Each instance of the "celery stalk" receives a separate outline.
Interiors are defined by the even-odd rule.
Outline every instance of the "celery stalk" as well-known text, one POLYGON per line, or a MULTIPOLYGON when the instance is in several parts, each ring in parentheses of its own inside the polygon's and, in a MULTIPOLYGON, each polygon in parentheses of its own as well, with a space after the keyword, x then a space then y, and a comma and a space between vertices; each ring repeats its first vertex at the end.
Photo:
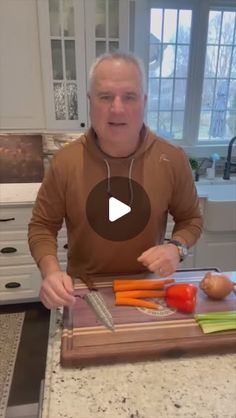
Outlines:
POLYGON ((206 323, 204 322, 200 322, 199 324, 205 334, 206 333, 218 332, 221 331, 232 330, 236 329, 236 322, 234 321, 215 321, 213 322, 206 323))
POLYGON ((197 314, 194 317, 198 324, 200 326, 204 333, 210 333, 220 331, 232 330, 236 329, 236 311, 227 311, 225 312, 213 312, 209 313, 197 314))
POLYGON ((228 319, 236 320, 236 311, 228 311, 224 312, 213 312, 207 313, 197 314, 194 316, 197 321, 208 320, 228 319))

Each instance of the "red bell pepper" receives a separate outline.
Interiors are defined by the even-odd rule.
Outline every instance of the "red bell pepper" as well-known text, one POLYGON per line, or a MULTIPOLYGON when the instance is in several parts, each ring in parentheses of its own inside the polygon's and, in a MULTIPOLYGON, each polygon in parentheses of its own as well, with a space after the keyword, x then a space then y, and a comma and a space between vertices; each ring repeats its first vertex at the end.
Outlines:
POLYGON ((191 284, 186 284, 182 283, 180 284, 174 284, 166 288, 166 293, 165 297, 167 305, 185 313, 190 313, 194 311, 196 304, 197 287, 191 284))

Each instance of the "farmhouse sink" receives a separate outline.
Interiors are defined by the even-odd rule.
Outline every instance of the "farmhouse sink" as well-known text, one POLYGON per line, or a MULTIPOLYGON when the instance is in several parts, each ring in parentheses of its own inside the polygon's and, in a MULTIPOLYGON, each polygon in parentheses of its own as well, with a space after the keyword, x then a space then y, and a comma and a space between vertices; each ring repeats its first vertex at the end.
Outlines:
POLYGON ((197 188, 199 197, 206 198, 204 209, 204 226, 206 230, 211 231, 229 231, 231 232, 236 231, 236 182, 227 183, 227 181, 221 180, 223 181, 214 184, 210 183, 204 183, 197 184, 197 188))

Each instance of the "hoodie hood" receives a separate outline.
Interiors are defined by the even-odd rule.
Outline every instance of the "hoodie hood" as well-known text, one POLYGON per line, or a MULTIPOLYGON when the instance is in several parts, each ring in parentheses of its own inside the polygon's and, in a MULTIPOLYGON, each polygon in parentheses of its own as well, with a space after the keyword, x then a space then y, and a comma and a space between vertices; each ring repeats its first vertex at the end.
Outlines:
POLYGON ((144 124, 140 132, 140 140, 139 145, 135 152, 127 156, 123 157, 114 157, 107 154, 103 152, 99 146, 97 136, 95 131, 91 128, 87 131, 82 139, 82 143, 93 156, 95 158, 103 161, 106 167, 107 173, 107 192, 110 197, 113 197, 112 190, 111 182, 112 172, 112 167, 115 164, 124 163, 128 164, 127 170, 127 174, 129 185, 129 189, 130 197, 129 206, 132 206, 133 200, 133 194, 134 196, 132 181, 132 172, 135 161, 136 160, 141 157, 142 158, 145 153, 151 146, 156 140, 154 136, 144 124))

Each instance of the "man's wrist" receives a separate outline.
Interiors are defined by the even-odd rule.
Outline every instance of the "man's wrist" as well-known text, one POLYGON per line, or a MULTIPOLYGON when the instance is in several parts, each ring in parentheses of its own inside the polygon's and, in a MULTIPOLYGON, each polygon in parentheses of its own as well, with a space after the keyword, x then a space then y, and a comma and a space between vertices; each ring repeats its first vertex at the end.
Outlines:
POLYGON ((175 239, 169 239, 168 242, 168 244, 172 244, 176 246, 178 250, 180 261, 181 263, 188 255, 188 250, 187 246, 180 241, 179 241, 175 239))
POLYGON ((61 271, 61 269, 58 261, 56 257, 52 255, 48 255, 41 258, 38 264, 41 274, 41 275, 43 279, 47 276, 54 273, 61 271))

